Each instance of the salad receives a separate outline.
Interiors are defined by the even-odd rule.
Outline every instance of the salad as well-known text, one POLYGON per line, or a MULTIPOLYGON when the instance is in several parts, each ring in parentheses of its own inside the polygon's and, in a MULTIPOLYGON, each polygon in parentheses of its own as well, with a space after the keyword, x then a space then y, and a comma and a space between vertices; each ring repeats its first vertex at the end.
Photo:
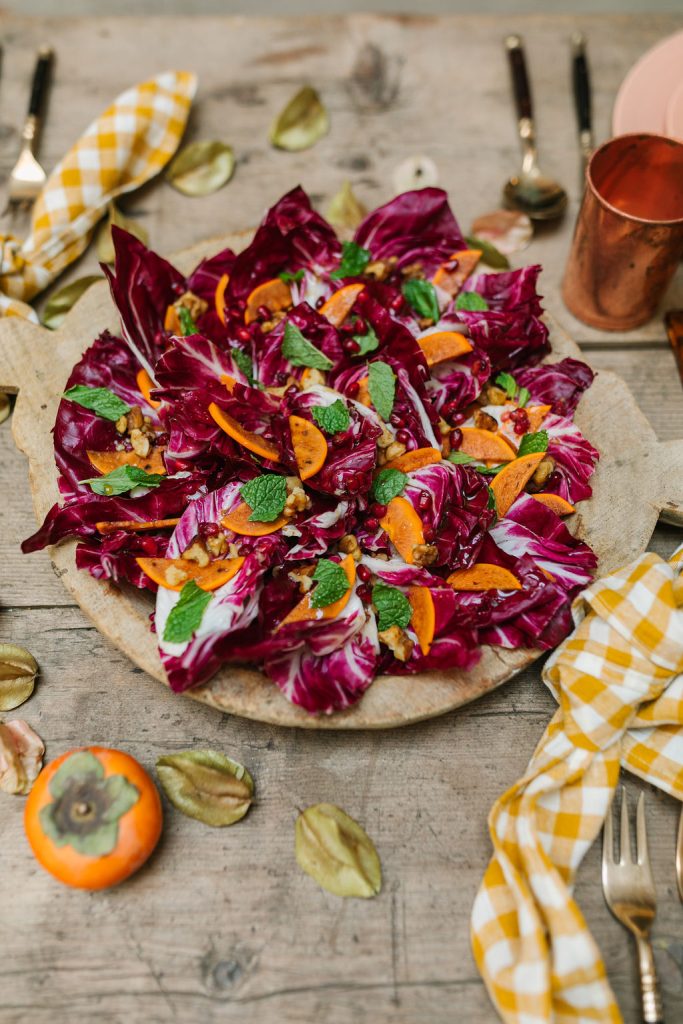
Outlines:
POLYGON ((428 188, 403 194, 366 216, 351 241, 341 241, 298 187, 269 210, 250 245, 237 255, 227 248, 201 264, 187 277, 124 230, 114 227, 115 270, 104 267, 121 320, 120 334, 101 333, 73 369, 59 407, 53 436, 61 499, 22 550, 30 552, 75 536, 77 566, 95 576, 157 593, 151 622, 170 685, 177 692, 202 684, 227 662, 256 663, 289 700, 313 713, 330 713, 356 703, 378 674, 470 668, 484 646, 552 648, 571 630, 570 601, 592 578, 597 558, 562 522, 591 492, 589 481, 599 455, 573 423, 574 410, 594 376, 589 367, 574 359, 546 362, 550 347, 537 290, 538 266, 502 273, 482 273, 479 252, 467 246, 442 190, 428 188))

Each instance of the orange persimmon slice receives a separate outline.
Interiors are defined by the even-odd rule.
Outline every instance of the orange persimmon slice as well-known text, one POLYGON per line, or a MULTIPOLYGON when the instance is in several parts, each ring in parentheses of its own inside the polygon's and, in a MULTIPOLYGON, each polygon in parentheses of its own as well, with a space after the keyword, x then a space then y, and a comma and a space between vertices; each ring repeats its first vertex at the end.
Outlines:
POLYGON ((170 518, 147 521, 137 520, 111 521, 100 521, 95 524, 96 528, 99 533, 104 535, 113 533, 119 530, 138 532, 142 531, 163 529, 175 527, 179 522, 180 518, 170 518))
POLYGON ((167 471, 163 461, 163 448, 152 448, 147 456, 139 456, 133 451, 110 451, 100 452, 88 450, 86 453, 91 464, 104 476, 124 465, 134 466, 150 474, 165 475, 167 471))
POLYGON ((429 587, 416 585, 411 585, 408 589, 407 596, 412 609, 411 624, 416 635, 423 655, 428 656, 434 636, 436 619, 435 608, 433 598, 429 587))
POLYGON ((372 407, 372 402, 370 397, 368 384, 370 379, 366 376, 358 380, 358 392, 354 397, 356 401, 367 407, 372 407))
POLYGON ((477 266, 482 254, 482 250, 472 249, 466 249, 452 254, 449 259, 438 268, 433 278, 433 283, 454 297, 458 294, 464 283, 477 266), (458 261, 454 268, 449 265, 454 261, 458 261))
POLYGON ((437 331, 417 340, 429 366, 433 366, 445 361, 455 359, 471 351, 473 347, 467 338, 459 332, 453 331, 437 331))
POLYGON ((509 462, 515 458, 515 451, 510 443, 501 435, 488 430, 474 427, 461 427, 462 441, 458 450, 476 459, 483 461, 509 462))
POLYGON ((275 532, 287 524, 290 520, 283 515, 270 522, 249 521, 253 510, 246 502, 242 502, 222 519, 222 525, 226 528, 239 535, 250 536, 264 536, 275 532))
POLYGON ((389 502, 385 516, 379 520, 380 526, 385 530, 394 546, 405 561, 410 564, 414 563, 413 549, 416 545, 424 544, 424 537, 422 521, 410 502, 404 497, 399 496, 394 498, 389 502))
POLYGON ((545 452, 536 452, 517 458, 507 464, 491 481, 490 487, 494 495, 498 517, 505 516, 515 500, 524 488, 539 464, 545 456, 545 452))
POLYGON ((229 280, 229 274, 223 274, 218 283, 215 292, 215 307, 217 315, 224 325, 226 322, 225 311, 225 293, 229 280))
POLYGON ((136 562, 147 576, 163 588, 179 592, 189 580, 194 580, 199 588, 206 591, 216 590, 235 576, 245 561, 244 557, 213 561, 207 566, 201 567, 195 562, 184 559, 137 557, 136 562), (166 574, 169 569, 175 570, 177 574, 185 574, 176 580, 174 575, 170 576, 176 582, 169 582, 166 574))
POLYGON ((289 309, 293 304, 290 288, 279 278, 273 278, 259 285, 249 294, 244 315, 245 323, 248 324, 257 319, 259 307, 265 306, 273 313, 289 309))
POLYGON ((442 454, 438 449, 430 447, 425 447, 405 452, 404 454, 386 462, 382 469, 395 469, 407 473, 415 471, 442 460, 442 454))
POLYGON ((159 408, 162 403, 151 398, 151 390, 155 385, 147 371, 141 367, 136 376, 136 381, 139 389, 147 404, 154 408, 159 408))
POLYGON ((223 374, 220 378, 221 381, 225 386, 229 393, 231 393, 235 384, 236 384, 236 379, 232 376, 228 374, 223 374))
POLYGON ((340 562, 349 582, 349 588, 343 596, 335 602, 320 608, 312 607, 310 593, 306 594, 303 598, 280 623, 277 629, 294 622, 313 620, 327 620, 335 617, 344 609, 352 594, 356 576, 356 565, 352 555, 348 555, 340 562))
POLYGON ((540 493, 531 495, 534 499, 538 501, 554 512, 559 516, 564 516, 572 514, 576 511, 575 507, 569 502, 559 495, 548 493, 540 493))
POLYGON ((454 572, 447 578, 448 584, 455 590, 475 591, 498 590, 518 590, 522 588, 522 584, 513 573, 503 567, 494 564, 480 563, 454 572))
POLYGON ((322 467, 326 459, 328 452, 327 442, 322 432, 311 422, 301 417, 294 415, 290 415, 289 422, 293 448, 301 480, 303 481, 315 475, 322 467))
POLYGON ((208 411, 216 423, 234 440, 244 447, 263 458, 273 461, 279 461, 280 454, 279 449, 265 438, 254 432, 246 430, 239 422, 213 402, 209 404, 208 411))
POLYGON ((174 305, 169 305, 166 310, 164 322, 164 329, 174 335, 178 336, 182 336, 182 329, 177 311, 174 305))
POLYGON ((526 410, 529 420, 529 425, 528 432, 537 432, 541 427, 542 423, 546 416, 552 409, 552 405, 539 405, 535 406, 527 406, 526 410))
POLYGON ((339 327, 349 314, 360 292, 364 289, 365 285, 357 282, 346 285, 332 294, 325 302, 319 310, 320 314, 326 317, 333 326, 339 327))

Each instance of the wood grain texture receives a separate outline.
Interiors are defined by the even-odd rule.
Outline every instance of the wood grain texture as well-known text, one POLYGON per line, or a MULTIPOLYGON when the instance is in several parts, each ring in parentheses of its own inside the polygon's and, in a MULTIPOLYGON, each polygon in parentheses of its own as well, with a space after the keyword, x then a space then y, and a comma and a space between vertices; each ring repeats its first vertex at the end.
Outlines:
MULTIPOLYGON (((485 818, 494 799, 520 776, 554 708, 535 665, 494 692, 448 716, 393 732, 302 732, 217 714, 201 704, 180 700, 138 669, 91 626, 50 569, 47 555, 20 556, 16 545, 33 527, 25 459, 14 447, 8 422, 0 426, 0 477, 5 485, 0 512, 0 638, 26 644, 38 657, 42 674, 33 699, 10 717, 25 717, 47 741, 49 759, 80 743, 97 742, 127 749, 151 770, 161 754, 198 746, 215 746, 248 765, 256 780, 258 802, 244 821, 230 830, 209 830, 168 808, 163 844, 143 873, 118 890, 93 895, 64 889, 42 872, 31 857, 22 829, 23 799, 0 799, 1 866, 0 873, 0 1024, 72 1024, 76 1019, 111 1024, 411 1024, 493 1024, 497 1020, 471 958, 468 933, 470 908, 490 853, 485 818), (295 809, 321 799, 336 802, 358 817, 378 844, 386 886, 375 902, 341 901, 318 890, 296 867, 292 846, 295 809)), ((499 41, 509 22, 475 17, 420 24, 421 54, 412 53, 410 19, 373 19, 350 23, 195 20, 2 21, 5 52, 0 93, 0 169, 6 174, 13 160, 35 48, 49 38, 61 60, 43 150, 49 167, 111 98, 131 81, 167 66, 196 68, 203 80, 190 132, 193 138, 224 137, 240 148, 240 167, 228 190, 196 203, 155 184, 128 204, 148 227, 154 245, 165 252, 256 220, 266 205, 299 179, 324 202, 349 175, 368 206, 389 198, 388 172, 408 148, 446 160, 444 184, 455 191, 457 209, 478 214, 496 205, 499 185, 515 155, 514 129, 499 41), (333 110, 333 132, 322 150, 299 156, 268 153, 264 133, 281 100, 305 77, 321 83, 333 110), (382 51, 402 58, 404 88, 395 109, 361 114, 351 107, 343 84, 359 40, 371 38, 382 51), (425 104, 439 75, 450 87, 437 90, 442 128, 425 104), (490 133, 481 113, 494 118, 490 133)), ((606 135, 614 88, 634 58, 656 39, 680 27, 680 18, 522 18, 515 14, 514 25, 528 40, 543 152, 572 188, 576 163, 565 41, 575 26, 588 30, 594 69, 598 137, 606 135)), ((677 803, 649 793, 650 849, 660 904, 654 932, 667 1021, 683 1016, 683 948, 673 866, 677 803)), ((622 350, 591 352, 592 364, 624 377, 661 440, 683 436, 683 394, 664 350, 622 350)), ((640 1021, 633 954, 629 939, 607 911, 600 888, 598 843, 583 863, 575 894, 600 946, 626 1024, 640 1021)), ((573 326, 556 299, 572 215, 558 233, 540 237, 522 257, 545 262, 544 287, 558 319, 583 341, 593 332, 573 326)), ((679 530, 659 524, 650 547, 667 556, 682 537, 679 530)), ((96 263, 90 254, 70 275, 92 272, 96 263)), ((660 336, 655 323, 638 340, 660 336)))

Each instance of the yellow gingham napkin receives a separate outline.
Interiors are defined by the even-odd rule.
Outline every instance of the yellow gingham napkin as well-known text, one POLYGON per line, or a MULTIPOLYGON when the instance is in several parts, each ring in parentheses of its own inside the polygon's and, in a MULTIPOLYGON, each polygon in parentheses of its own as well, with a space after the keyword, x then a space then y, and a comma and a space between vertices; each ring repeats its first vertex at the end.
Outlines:
POLYGON ((598 949, 571 894, 572 882, 581 860, 602 827, 618 778, 620 765, 683 801, 683 546, 668 563, 649 552, 630 565, 593 584, 575 600, 573 612, 576 629, 547 662, 542 676, 560 705, 531 759, 524 777, 497 801, 488 818, 494 853, 474 903, 471 923, 473 952, 492 999, 503 1020, 512 1024, 564 1024, 593 1021, 618 1022, 622 1020, 598 949))
POLYGON ((0 315, 19 315, 37 319, 27 302, 43 289, 85 249, 108 204, 118 196, 136 189, 160 172, 175 152, 183 134, 197 84, 196 76, 187 72, 167 71, 122 93, 108 109, 95 120, 52 172, 33 208, 30 235, 23 243, 12 235, 0 233, 0 315))

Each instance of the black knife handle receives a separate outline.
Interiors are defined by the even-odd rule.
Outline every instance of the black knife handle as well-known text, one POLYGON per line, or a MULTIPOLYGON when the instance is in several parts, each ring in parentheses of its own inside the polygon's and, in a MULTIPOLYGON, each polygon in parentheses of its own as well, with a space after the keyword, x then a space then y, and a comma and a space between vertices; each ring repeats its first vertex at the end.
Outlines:
POLYGON ((579 42, 575 40, 572 74, 575 104, 579 131, 590 131, 592 126, 591 109, 591 95, 588 65, 582 38, 579 42))
POLYGON ((52 49, 45 47, 39 51, 33 75, 28 115, 39 117, 42 111, 50 80, 50 74, 54 55, 52 49))
POLYGON ((505 44, 508 54, 512 78, 513 91, 516 105, 518 118, 532 118, 532 102, 531 91, 527 71, 525 56, 521 38, 517 35, 511 35, 505 38, 505 44))

